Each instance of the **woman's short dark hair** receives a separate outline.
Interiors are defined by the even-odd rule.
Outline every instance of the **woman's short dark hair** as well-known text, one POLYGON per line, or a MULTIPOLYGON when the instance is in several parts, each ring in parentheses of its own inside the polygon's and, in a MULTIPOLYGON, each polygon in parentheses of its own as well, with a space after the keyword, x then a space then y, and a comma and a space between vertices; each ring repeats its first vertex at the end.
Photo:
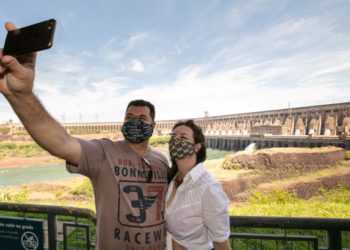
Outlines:
MULTIPOLYGON (((196 151, 196 164, 203 162, 206 160, 206 152, 205 137, 203 133, 201 128, 197 125, 195 124, 193 120, 188 120, 184 121, 180 121, 175 124, 172 129, 172 131, 177 127, 183 125, 189 127, 192 131, 195 144, 201 143, 201 147, 197 153, 196 151)), ((170 160, 172 161, 172 166, 168 175, 168 181, 169 183, 176 174, 178 170, 176 163, 174 160, 170 160)))

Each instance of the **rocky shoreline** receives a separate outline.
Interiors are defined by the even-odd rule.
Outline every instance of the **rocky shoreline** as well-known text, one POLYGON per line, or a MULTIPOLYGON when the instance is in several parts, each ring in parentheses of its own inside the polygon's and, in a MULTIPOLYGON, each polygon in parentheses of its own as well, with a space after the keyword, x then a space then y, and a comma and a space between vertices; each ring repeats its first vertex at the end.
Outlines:
POLYGON ((63 160, 53 156, 49 155, 39 155, 41 156, 29 157, 11 157, 4 159, 3 158, 0 162, 0 169, 9 168, 23 167, 36 166, 44 166, 46 165, 63 163, 64 161, 63 160))
POLYGON ((236 177, 220 181, 224 189, 231 201, 246 201, 254 192, 265 193, 270 193, 277 190, 282 190, 291 193, 297 198, 308 199, 314 195, 321 187, 328 190, 337 188, 340 185, 350 190, 350 161, 345 161, 345 150, 340 148, 332 147, 325 147, 323 148, 275 148, 258 150, 254 152, 242 152, 228 156, 222 164, 223 168, 233 171, 242 171, 236 177))

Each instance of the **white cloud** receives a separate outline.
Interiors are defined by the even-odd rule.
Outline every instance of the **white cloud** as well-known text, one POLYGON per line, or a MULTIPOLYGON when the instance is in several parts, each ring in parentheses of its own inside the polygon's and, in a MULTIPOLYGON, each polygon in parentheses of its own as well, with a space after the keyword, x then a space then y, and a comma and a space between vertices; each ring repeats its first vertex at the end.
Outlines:
POLYGON ((143 33, 138 33, 132 36, 128 39, 128 48, 133 48, 137 45, 141 43, 147 39, 148 37, 149 39, 150 33, 146 32, 141 32, 143 33))
POLYGON ((48 70, 53 73, 74 73, 83 71, 86 69, 86 65, 87 59, 91 58, 91 54, 83 51, 75 52, 74 54, 68 53, 62 50, 57 49, 55 52, 49 51, 46 53, 38 54, 37 64, 41 67, 45 69, 44 72, 48 70))
POLYGON ((58 20, 60 24, 65 29, 73 22, 75 21, 73 20, 77 20, 78 16, 75 12, 69 11, 65 11, 65 12, 61 14, 60 20, 58 20))
POLYGON ((173 49, 172 47, 171 50, 167 53, 170 55, 177 55, 182 53, 182 50, 179 45, 174 45, 173 49))
MULTIPOLYGON (((132 99, 143 98, 155 103, 157 111, 157 119, 174 119, 200 117, 204 117, 204 111, 209 111, 209 115, 220 115, 287 108, 289 102, 292 107, 337 102, 349 101, 345 91, 340 90, 349 77, 349 66, 350 50, 336 53, 326 51, 316 54, 312 51, 297 53, 288 57, 276 58, 250 64, 224 69, 216 70, 208 74, 207 70, 212 62, 188 66, 182 69, 174 82, 160 82, 156 85, 150 85, 132 89, 128 86, 129 77, 107 77, 102 72, 97 79, 95 72, 83 71, 84 74, 74 76, 67 71, 74 85, 75 94, 66 91, 62 83, 65 79, 64 75, 54 75, 41 72, 37 75, 36 87, 40 94, 40 98, 51 113, 60 121, 64 117, 66 121, 95 121, 97 116, 100 121, 121 121, 127 104, 132 99), (337 74, 341 71, 345 73, 345 79, 337 74)), ((133 70, 144 70, 143 65, 138 59, 134 59, 132 63, 133 70)))
MULTIPOLYGON (((173 84, 149 86, 123 93, 125 89, 123 85, 115 84, 111 82, 99 83, 96 89, 84 89, 77 95, 73 97, 59 91, 57 86, 51 84, 40 98, 51 113, 60 121, 63 114, 66 121, 95 121, 97 115, 100 121, 121 121, 127 104, 132 99, 144 98, 156 104, 157 120, 200 117, 204 117, 204 111, 209 111, 209 115, 222 115, 258 111, 287 108, 289 102, 293 106, 317 105, 317 104, 346 101, 347 97, 344 92, 339 92, 336 86, 331 86, 322 83, 306 84, 299 84, 292 88, 283 85, 274 87, 262 84, 249 72, 240 69, 229 72, 219 72, 207 77, 202 77, 191 72, 187 75, 184 75, 173 84)), ((38 85, 43 86, 42 82, 37 82, 38 85)))
POLYGON ((270 48, 279 49, 283 48, 289 50, 304 46, 309 46, 316 43, 324 42, 324 38, 326 41, 332 35, 331 30, 330 24, 325 23, 317 17, 312 17, 308 18, 302 18, 294 20, 289 20, 273 26, 266 31, 262 33, 257 37, 258 41, 262 46, 266 46, 270 48))
POLYGON ((129 68, 130 71, 135 72, 144 72, 145 69, 143 64, 140 60, 136 59, 133 59, 131 62, 131 64, 129 68))

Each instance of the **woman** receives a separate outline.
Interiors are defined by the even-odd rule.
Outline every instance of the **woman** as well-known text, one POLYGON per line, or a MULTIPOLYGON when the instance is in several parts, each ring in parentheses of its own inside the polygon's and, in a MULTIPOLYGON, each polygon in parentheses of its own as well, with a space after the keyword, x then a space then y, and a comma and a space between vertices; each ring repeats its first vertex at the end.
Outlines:
POLYGON ((201 249, 231 249, 229 242, 230 228, 228 210, 228 199, 221 186, 205 169, 203 163, 206 158, 205 138, 200 127, 199 127, 191 120, 176 123, 172 130, 172 134, 169 144, 169 151, 172 163, 170 179, 171 180, 166 198, 166 219, 167 229, 172 239, 172 249, 191 249, 196 250, 201 249))

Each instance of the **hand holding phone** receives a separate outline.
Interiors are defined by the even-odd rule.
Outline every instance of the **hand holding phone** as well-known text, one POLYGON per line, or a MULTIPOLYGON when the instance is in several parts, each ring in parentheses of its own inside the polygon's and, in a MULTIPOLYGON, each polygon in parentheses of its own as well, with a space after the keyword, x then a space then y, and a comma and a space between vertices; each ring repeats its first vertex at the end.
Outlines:
POLYGON ((18 56, 43 50, 48 49, 52 47, 54 35, 56 24, 56 20, 51 19, 11 31, 8 31, 3 50, 4 55, 18 56))

